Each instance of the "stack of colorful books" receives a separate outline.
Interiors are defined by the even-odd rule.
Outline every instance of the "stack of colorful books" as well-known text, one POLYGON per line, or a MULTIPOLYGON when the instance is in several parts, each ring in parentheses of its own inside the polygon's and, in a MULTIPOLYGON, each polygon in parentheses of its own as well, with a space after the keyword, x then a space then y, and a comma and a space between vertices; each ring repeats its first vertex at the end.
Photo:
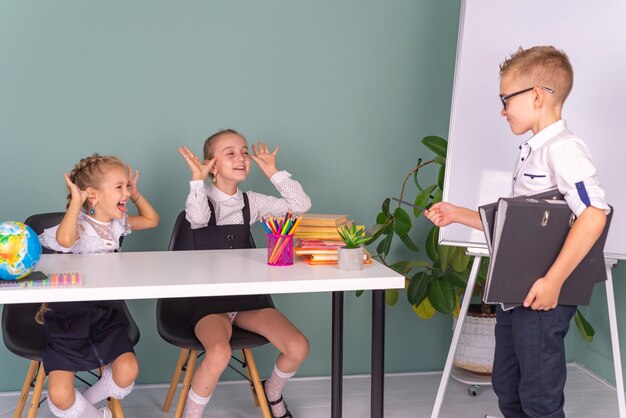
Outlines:
MULTIPOLYGON (((347 215, 319 214, 304 214, 295 233, 296 245, 294 252, 297 256, 302 256, 307 263, 313 265, 318 265, 337 264, 337 248, 344 246, 337 229, 344 225, 350 225, 352 224, 347 215)), ((371 263, 371 255, 365 250, 364 259, 364 263, 368 264, 371 263)), ((356 227, 364 229, 364 225, 356 227)))

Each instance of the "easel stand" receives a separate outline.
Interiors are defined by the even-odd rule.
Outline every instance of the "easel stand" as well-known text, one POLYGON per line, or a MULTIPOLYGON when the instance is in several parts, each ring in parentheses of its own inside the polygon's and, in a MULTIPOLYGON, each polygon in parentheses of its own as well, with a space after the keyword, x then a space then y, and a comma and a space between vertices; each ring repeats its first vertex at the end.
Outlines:
MULTIPOLYGON (((473 263, 461 307, 446 361, 433 409, 431 414, 431 418, 438 418, 451 372, 454 358, 459 340, 463 324, 469 308, 471 298, 475 285, 482 257, 488 256, 487 250, 480 248, 468 248, 467 254, 475 257, 473 263)), ((613 354, 617 396, 618 400, 619 414, 620 418, 626 418, 626 401, 624 397, 624 387, 617 324, 611 269, 616 263, 617 259, 605 259, 607 273, 606 290, 607 304, 613 354)))

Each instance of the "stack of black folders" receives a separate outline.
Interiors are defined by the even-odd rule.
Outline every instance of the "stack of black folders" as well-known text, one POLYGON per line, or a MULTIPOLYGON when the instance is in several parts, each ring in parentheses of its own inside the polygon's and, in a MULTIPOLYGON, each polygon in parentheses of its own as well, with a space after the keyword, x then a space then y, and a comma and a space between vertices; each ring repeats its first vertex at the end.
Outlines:
MULTIPOLYGON (((533 195, 499 199, 498 202, 479 207, 479 211, 489 251, 491 256, 483 299, 485 303, 502 303, 505 309, 520 306, 536 280, 544 276, 555 261, 576 218, 557 189, 551 189, 545 192, 533 195)), ((613 212, 611 207, 604 231, 589 252, 568 278, 561 289, 559 304, 570 305, 589 305, 594 284, 607 279, 603 252, 613 212)))

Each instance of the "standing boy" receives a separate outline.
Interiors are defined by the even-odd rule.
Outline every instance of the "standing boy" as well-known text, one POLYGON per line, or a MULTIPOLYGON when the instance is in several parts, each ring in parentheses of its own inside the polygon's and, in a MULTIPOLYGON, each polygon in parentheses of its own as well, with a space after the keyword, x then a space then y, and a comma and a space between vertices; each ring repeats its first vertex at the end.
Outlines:
MULTIPOLYGON (((492 377, 493 388, 497 395, 500 409, 506 417, 564 417, 564 389, 566 374, 564 339, 576 307, 557 304, 562 285, 593 245, 603 231, 609 207, 603 198, 605 194, 597 179, 596 170, 588 149, 581 139, 569 131, 561 117, 562 108, 573 84, 573 70, 565 53, 550 46, 539 46, 524 50, 520 49, 500 65, 500 97, 503 107, 501 114, 508 122, 513 133, 518 136, 532 130, 533 136, 519 147, 520 152, 512 179, 512 196, 518 196, 539 192, 556 186, 564 196, 570 208, 578 217, 567 237, 560 254, 546 274, 536 280, 521 306, 507 311, 497 308, 496 347, 492 377)), ((442 202, 425 211, 425 216, 438 226, 459 223, 481 230, 482 225, 477 211, 442 202)))

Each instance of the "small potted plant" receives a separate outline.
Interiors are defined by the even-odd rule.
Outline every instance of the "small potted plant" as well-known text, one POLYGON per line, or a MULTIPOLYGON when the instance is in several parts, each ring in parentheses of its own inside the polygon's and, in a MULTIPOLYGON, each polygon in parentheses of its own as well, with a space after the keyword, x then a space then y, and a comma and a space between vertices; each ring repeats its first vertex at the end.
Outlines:
POLYGON ((361 270, 363 265, 364 245, 369 242, 369 237, 367 237, 364 229, 358 227, 354 224, 345 224, 337 228, 337 230, 345 246, 338 249, 338 269, 348 271, 361 270))

